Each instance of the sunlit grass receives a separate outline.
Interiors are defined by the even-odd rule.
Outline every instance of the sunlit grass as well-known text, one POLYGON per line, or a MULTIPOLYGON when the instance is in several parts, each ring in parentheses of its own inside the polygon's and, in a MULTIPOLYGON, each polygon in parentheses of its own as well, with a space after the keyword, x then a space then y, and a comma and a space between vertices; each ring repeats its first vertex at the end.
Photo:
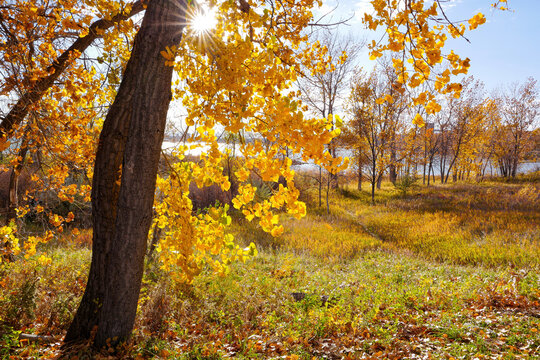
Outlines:
MULTIPOLYGON (((148 263, 143 282, 133 343, 124 353, 128 357, 189 359, 344 358, 414 358, 430 354, 434 358, 479 358, 485 357, 535 359, 540 356, 540 305, 538 184, 534 183, 493 183, 418 187, 404 196, 384 182, 373 206, 368 192, 346 188, 332 193, 329 213, 310 204, 307 217, 299 221, 281 214, 286 233, 277 238, 263 232, 256 225, 233 214, 232 231, 240 243, 256 242, 260 253, 246 262, 232 264, 229 276, 217 277, 206 270, 190 285, 174 284, 159 268, 159 263, 148 263), (304 300, 296 301, 292 293, 306 294, 304 300)), ((26 263, 16 262, 3 269, 0 278, 0 344, 1 356, 26 354, 37 357, 52 355, 58 349, 53 346, 20 344, 17 338, 19 332, 50 334, 61 340, 83 292, 90 259, 90 233, 84 232, 73 239, 69 237, 43 246, 26 263), (39 259, 43 252, 52 258, 52 264, 42 264, 39 259)))
POLYGON ((540 214, 539 186, 532 184, 520 185, 491 183, 482 185, 470 184, 462 184, 447 186, 423 187, 403 199, 390 189, 380 191, 378 204, 372 206, 361 200, 364 194, 349 190, 334 198, 334 205, 350 213, 352 217, 383 239, 384 247, 410 250, 429 259, 465 264, 508 265, 520 267, 538 267, 540 263, 540 214))
POLYGON ((169 324, 174 330, 173 342, 161 344, 171 353, 182 354, 189 360, 189 354, 197 353, 218 358, 232 357, 241 359, 266 358, 296 354, 302 359, 330 357, 346 354, 352 358, 371 356, 382 358, 398 354, 405 357, 430 352, 437 358, 446 355, 468 357, 484 353, 513 353, 524 358, 534 358, 536 353, 514 347, 514 342, 530 347, 540 345, 538 330, 540 323, 538 318, 505 310, 505 304, 499 308, 493 307, 499 301, 513 302, 518 306, 528 306, 529 302, 521 294, 538 299, 539 293, 526 285, 538 281, 537 275, 516 273, 509 269, 494 269, 433 263, 421 259, 377 251, 366 252, 351 260, 339 262, 329 262, 318 257, 283 251, 271 254, 264 252, 246 264, 235 264, 230 276, 220 279, 207 274, 198 277, 192 287, 185 291, 171 290, 175 294, 166 312, 169 324), (300 292, 308 295, 303 301, 296 301, 291 294, 300 292), (332 301, 325 305, 321 301, 321 296, 326 296, 332 301))

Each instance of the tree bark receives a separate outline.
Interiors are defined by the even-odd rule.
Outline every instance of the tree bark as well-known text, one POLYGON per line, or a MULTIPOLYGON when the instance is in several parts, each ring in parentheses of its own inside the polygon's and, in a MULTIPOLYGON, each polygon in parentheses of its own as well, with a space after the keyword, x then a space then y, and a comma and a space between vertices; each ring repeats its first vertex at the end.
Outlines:
POLYGON ((150 243, 147 255, 148 261, 153 261, 153 255, 161 236, 162 230, 158 225, 157 222, 154 226, 152 239, 150 243))
POLYGON ((373 206, 375 203, 375 199, 374 201, 375 195, 375 188, 377 179, 376 176, 377 172, 376 171, 376 160, 375 151, 372 150, 371 169, 371 198, 373 206))
POLYGON ((12 168, 10 175, 8 193, 9 191, 8 200, 8 206, 5 221, 5 225, 8 226, 12 220, 16 220, 17 216, 16 210, 18 206, 18 202, 19 194, 18 195, 19 179, 20 175, 24 167, 28 150, 28 139, 29 125, 27 125, 23 135, 20 148, 17 155, 18 161, 12 168))
POLYGON ((143 271, 149 229, 151 222, 155 184, 168 107, 171 99, 171 83, 173 68, 165 65, 165 60, 159 52, 170 46, 177 45, 180 41, 185 21, 186 2, 173 0, 151 0, 140 28, 117 95, 106 117, 100 137, 95 162, 92 192, 93 235, 92 261, 86 289, 77 312, 64 340, 66 343, 91 339, 95 330, 94 346, 101 347, 109 343, 113 345, 123 342, 129 338, 134 324, 143 271))
POLYGON ((362 176, 363 178, 362 169, 362 165, 360 159, 358 163, 357 181, 357 187, 358 191, 361 191, 362 189, 362 176))
POLYGON ((371 182, 371 200, 373 206, 375 203, 375 182, 373 179, 371 182))
POLYGON ((516 139, 516 145, 515 143, 514 150, 512 156, 511 172, 511 176, 515 178, 517 173, 518 162, 519 156, 519 147, 516 139))
POLYGON ((326 210, 327 214, 330 214, 329 203, 329 195, 332 178, 331 180, 331 173, 329 173, 327 178, 326 195, 326 210))
POLYGON ((396 168, 397 158, 396 144, 395 133, 395 129, 392 133, 390 147, 390 155, 389 176, 389 180, 395 185, 397 178, 396 168))
POLYGON ((392 162, 389 166, 389 179, 392 184, 395 184, 397 180, 397 174, 395 162, 396 160, 394 154, 394 160, 392 160, 392 162))
POLYGON ((322 166, 319 165, 319 172, 318 187, 318 191, 319 209, 322 205, 322 180, 323 182, 322 175, 322 166))
POLYGON ((23 139, 23 143, 20 148, 18 155, 20 159, 16 165, 14 165, 11 171, 9 181, 9 188, 8 206, 5 221, 5 226, 9 225, 11 221, 16 220, 17 216, 17 212, 19 193, 18 195, 19 182, 19 178, 24 166, 28 149, 27 145, 23 139))

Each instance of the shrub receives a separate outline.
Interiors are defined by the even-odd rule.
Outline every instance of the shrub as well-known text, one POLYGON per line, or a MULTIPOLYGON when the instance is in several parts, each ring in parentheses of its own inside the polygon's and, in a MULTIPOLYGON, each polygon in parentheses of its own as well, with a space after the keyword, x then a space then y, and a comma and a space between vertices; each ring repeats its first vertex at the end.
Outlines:
POLYGON ((416 183, 418 179, 414 176, 409 174, 405 174, 407 175, 402 176, 399 180, 395 182, 394 187, 399 191, 402 196, 406 196, 409 191, 417 187, 416 183))
POLYGON ((17 329, 29 322, 32 322, 35 316, 36 302, 36 291, 38 279, 37 276, 29 276, 24 280, 19 288, 11 292, 5 300, 5 302, 1 307, 5 309, 2 321, 3 324, 17 329))

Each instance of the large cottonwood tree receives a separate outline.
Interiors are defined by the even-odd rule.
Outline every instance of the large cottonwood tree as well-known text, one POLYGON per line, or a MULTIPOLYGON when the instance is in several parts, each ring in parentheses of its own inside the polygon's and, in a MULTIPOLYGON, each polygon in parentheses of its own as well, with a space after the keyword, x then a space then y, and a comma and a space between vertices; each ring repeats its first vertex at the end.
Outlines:
POLYGON ((129 337, 134 323, 142 278, 148 231, 151 223, 156 177, 169 103, 172 97, 171 86, 173 68, 166 64, 160 52, 167 48, 179 44, 185 22, 186 2, 174 0, 151 0, 148 5, 141 28, 138 33, 116 99, 110 108, 101 132, 95 164, 92 192, 93 226, 92 261, 87 286, 78 310, 65 338, 66 342, 89 338, 96 326, 95 345, 104 346, 108 339, 114 343, 123 341, 129 337))
MULTIPOLYGON (((272 209, 284 209, 298 217, 305 215, 305 206, 298 201, 289 160, 275 155, 280 143, 297 153, 305 149, 304 155, 330 164, 341 160, 323 156, 324 145, 334 137, 327 125, 329 119, 304 119, 293 94, 283 95, 297 77, 297 68, 304 63, 317 65, 325 53, 319 46, 298 57, 289 49, 306 41, 301 32, 311 17, 310 2, 286 4, 276 15, 269 13, 265 1, 258 4, 262 17, 245 2, 220 4, 221 20, 213 32, 206 34, 183 30, 188 13, 192 16, 193 4, 169 0, 150 0, 117 94, 104 123, 97 151, 92 188, 93 232, 92 262, 87 287, 79 308, 65 339, 69 342, 91 338, 96 327, 95 346, 121 342, 128 338, 134 322, 140 288, 149 227, 152 220, 155 185, 167 110, 172 96, 171 87, 172 71, 176 70, 184 86, 175 87, 175 96, 181 98, 188 112, 185 124, 198 127, 189 137, 196 143, 209 143, 210 150, 201 156, 200 163, 176 162, 157 180, 164 199, 154 204, 156 227, 166 229, 158 246, 164 270, 169 270, 176 280, 190 281, 207 262, 218 272, 223 272, 230 260, 243 259, 253 249, 243 250, 232 244, 232 236, 223 230, 230 221, 226 214, 227 208, 217 206, 195 216, 188 195, 190 182, 205 185, 217 183, 226 191, 231 183, 222 170, 223 153, 218 148, 214 128, 217 122, 229 131, 241 134, 253 132, 260 138, 252 142, 241 144, 240 150, 246 160, 235 176, 241 181, 239 194, 233 202, 250 220, 257 217, 262 228, 276 236, 283 231, 272 209), (248 178, 251 170, 263 181, 275 181, 282 175, 288 180, 288 188, 281 186, 261 203, 254 198, 255 189, 248 178), (272 149, 260 148, 261 138, 280 140, 272 149), (253 27, 262 28, 266 31, 254 31, 253 27), (186 41, 179 42, 183 32, 186 41)), ((186 148, 180 148, 175 154, 180 160, 186 148)))

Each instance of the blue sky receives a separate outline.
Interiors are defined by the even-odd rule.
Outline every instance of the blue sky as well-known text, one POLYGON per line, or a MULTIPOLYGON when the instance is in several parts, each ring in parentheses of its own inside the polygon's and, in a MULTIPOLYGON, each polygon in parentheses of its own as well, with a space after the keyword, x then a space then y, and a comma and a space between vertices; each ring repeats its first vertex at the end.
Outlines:
MULTIPOLYGON (((540 81, 540 22, 538 18, 540 14, 540 0, 507 0, 512 11, 503 11, 493 10, 490 5, 495 0, 452 0, 445 3, 446 13, 452 21, 466 20, 480 11, 486 16, 487 22, 475 30, 470 32, 466 35, 471 42, 469 45, 464 39, 450 40, 447 44, 447 48, 452 49, 462 57, 468 57, 472 60, 469 74, 484 82, 488 91, 505 86, 513 82, 523 82, 529 75, 540 81)), ((370 12, 369 0, 340 0, 334 18, 354 16, 348 27, 344 27, 341 31, 349 32, 369 40, 376 38, 376 33, 366 30, 359 20, 365 11, 370 12)), ((361 66, 371 67, 374 62, 370 62, 366 51, 360 60, 361 66)), ((331 8, 336 4, 335 0, 324 1, 323 11, 331 8)))

